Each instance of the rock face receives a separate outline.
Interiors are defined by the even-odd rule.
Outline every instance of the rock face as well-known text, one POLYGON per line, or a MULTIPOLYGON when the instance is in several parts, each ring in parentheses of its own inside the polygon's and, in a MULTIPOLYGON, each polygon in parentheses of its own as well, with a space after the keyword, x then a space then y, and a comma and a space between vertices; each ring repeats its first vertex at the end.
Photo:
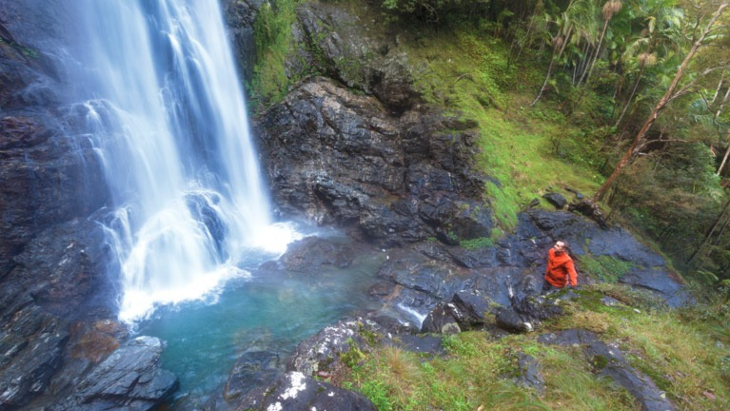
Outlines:
POLYGON ((285 101, 265 113, 258 124, 267 171, 276 203, 281 213, 288 216, 303 215, 320 223, 357 226, 368 238, 389 245, 399 245, 423 240, 440 232, 449 232, 466 239, 488 236, 492 227, 489 209, 482 204, 484 188, 482 178, 471 172, 476 134, 470 130, 474 124, 427 113, 409 112, 400 117, 390 117, 376 98, 356 95, 325 78, 313 78, 288 95, 285 101))
POLYGON ((92 370, 87 376, 76 385, 74 394, 59 404, 51 407, 53 411, 90 410, 127 410, 138 411, 148 410, 168 396, 177 388, 178 380, 173 374, 160 368, 159 361, 163 346, 158 338, 141 336, 129 341, 109 356, 92 370))
POLYGON ((319 223, 355 227, 367 238, 387 246, 403 245, 434 237, 449 241, 489 236, 492 228, 490 209, 484 199, 484 178, 473 171, 476 137, 475 122, 442 115, 439 110, 425 106, 415 90, 406 56, 394 51, 394 39, 367 31, 368 22, 362 22, 342 8, 330 4, 308 3, 297 8, 297 21, 294 27, 295 41, 304 46, 286 61, 287 72, 294 76, 304 76, 314 68, 329 77, 309 77, 288 94, 284 101, 272 107, 257 119, 256 128, 274 199, 280 213, 286 216, 305 216, 319 223))

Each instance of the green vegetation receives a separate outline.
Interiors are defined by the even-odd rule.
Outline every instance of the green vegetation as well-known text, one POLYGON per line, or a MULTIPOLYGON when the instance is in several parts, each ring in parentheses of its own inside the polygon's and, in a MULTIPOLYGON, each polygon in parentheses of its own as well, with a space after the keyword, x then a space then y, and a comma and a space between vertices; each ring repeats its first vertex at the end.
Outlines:
POLYGON ((486 237, 480 237, 475 239, 467 240, 463 240, 459 243, 464 249, 471 250, 476 250, 480 249, 494 246, 494 242, 492 238, 486 237))
POLYGON ((267 106, 282 100, 295 80, 287 76, 285 63, 294 47, 291 26, 296 21, 295 7, 302 0, 279 0, 274 3, 264 2, 259 10, 254 23, 257 57, 257 62, 254 68, 254 77, 249 88, 254 106, 267 106))
POLYGON ((579 263, 582 274, 586 274, 593 278, 597 278, 604 282, 613 283, 617 282, 619 278, 628 273, 632 267, 631 263, 609 256, 595 256, 585 255, 580 257, 579 263))
MULTIPOLYGON (((525 410, 634 410, 638 407, 629 393, 595 374, 607 363, 605 359, 595 357, 591 363, 584 361, 581 348, 544 345, 536 341, 536 334, 575 328, 589 329, 608 342, 617 341, 633 367, 647 374, 674 403, 686 410, 726 409, 730 407, 729 360, 723 348, 715 342, 730 343, 730 303, 727 292, 715 294, 713 301, 680 311, 638 312, 627 306, 592 306, 591 298, 599 298, 609 287, 620 300, 636 301, 637 295, 622 295, 633 291, 623 286, 607 285, 602 288, 588 287, 581 291, 583 303, 570 303, 569 315, 545 324, 535 334, 515 335, 495 341, 483 332, 467 332, 445 338, 444 343, 448 355, 430 359, 391 347, 378 346, 362 361, 352 366, 348 386, 361 392, 373 401, 379 410, 525 410), (546 388, 544 396, 515 384, 513 378, 519 374, 516 361, 520 352, 533 356, 540 365, 546 388), (703 320, 707 315, 717 320, 714 333, 703 320)), ((648 307, 654 303, 648 300, 640 303, 640 307, 648 307)))

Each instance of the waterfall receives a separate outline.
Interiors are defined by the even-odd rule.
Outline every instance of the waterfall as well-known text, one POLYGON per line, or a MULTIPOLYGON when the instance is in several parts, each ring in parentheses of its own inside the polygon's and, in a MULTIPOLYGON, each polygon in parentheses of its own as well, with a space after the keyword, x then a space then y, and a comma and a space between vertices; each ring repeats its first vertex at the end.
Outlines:
POLYGON ((246 106, 217 0, 84 0, 77 3, 83 16, 84 42, 79 60, 79 92, 87 97, 83 104, 86 124, 110 186, 114 203, 105 222, 108 239, 117 256, 120 281, 120 320, 131 323, 147 317, 157 306, 211 297, 229 278, 246 275, 242 261, 257 250, 279 254, 294 235, 287 226, 272 224, 269 204, 259 172, 255 150, 249 135, 246 106))

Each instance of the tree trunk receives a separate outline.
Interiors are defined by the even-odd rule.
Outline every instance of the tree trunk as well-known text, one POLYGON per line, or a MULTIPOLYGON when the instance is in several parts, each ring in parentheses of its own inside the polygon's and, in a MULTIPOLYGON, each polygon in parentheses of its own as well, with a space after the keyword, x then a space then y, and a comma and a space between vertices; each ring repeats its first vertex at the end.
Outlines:
POLYGON ((678 69, 668 89, 653 109, 651 113, 641 128, 637 133, 631 146, 620 160, 609 177, 593 196, 591 201, 596 202, 601 200, 623 169, 638 153, 640 149, 648 131, 657 119, 662 110, 667 106, 684 73, 684 71, 696 53, 711 30, 714 24, 728 5, 727 3, 723 3, 719 7, 705 28, 697 39, 693 44, 690 50, 678 69))
POLYGON ((568 31, 565 37, 556 58, 554 48, 553 53, 551 60, 546 77, 542 86, 537 96, 533 102, 532 101, 531 107, 534 106, 541 97, 548 84, 551 74, 555 60, 559 59, 562 55, 569 40, 572 33, 572 25, 568 31))
POLYGON ((596 61, 600 53, 601 46, 606 33, 610 18, 606 18, 605 21, 593 58, 589 60, 589 65, 587 70, 585 71, 583 76, 578 83, 578 87, 585 80, 586 84, 589 79, 596 61))
POLYGON ((725 104, 730 97, 730 87, 728 87, 728 89, 725 94, 722 102, 714 117, 716 119, 719 117, 723 110, 725 104))
POLYGON ((687 261, 687 264, 690 265, 700 252, 708 241, 711 239, 714 233, 718 226, 730 207, 730 198, 724 206, 722 210, 708 231, 705 235, 702 241, 695 251, 690 257, 687 261))
POLYGON ((729 130, 726 139, 728 143, 728 147, 725 153, 722 161, 716 173, 717 176, 720 176, 722 171, 725 166, 727 161, 730 154, 730 132, 729 130))
POLYGON ((620 123, 628 109, 635 95, 638 88, 639 83, 645 67, 645 63, 642 63, 633 88, 631 93, 621 113, 614 126, 617 129, 620 123))

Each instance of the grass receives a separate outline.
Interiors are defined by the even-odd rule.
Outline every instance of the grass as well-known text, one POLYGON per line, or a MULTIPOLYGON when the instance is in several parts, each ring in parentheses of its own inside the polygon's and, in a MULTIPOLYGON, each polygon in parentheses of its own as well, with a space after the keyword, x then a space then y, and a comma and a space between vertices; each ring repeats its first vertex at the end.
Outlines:
POLYGON ((508 67, 508 49, 499 43, 473 33, 461 31, 457 33, 417 33, 404 47, 416 71, 417 87, 428 101, 445 107, 453 113, 475 120, 479 123, 481 154, 476 165, 485 174, 497 181, 487 183, 486 196, 490 199, 495 219, 503 232, 510 232, 516 227, 518 214, 534 199, 549 191, 566 193, 565 186, 589 194, 596 190, 603 178, 595 170, 596 159, 577 149, 590 135, 569 122, 563 115, 546 107, 529 108, 533 90, 522 89, 518 84, 538 84, 522 77, 539 75, 530 67, 508 67))
MULTIPOLYGON (((602 290, 613 288, 615 295, 621 292, 617 285, 597 286, 579 291, 586 297, 571 305, 568 316, 546 323, 536 334, 514 335, 493 341, 485 332, 473 331, 445 337, 446 356, 429 359, 391 347, 377 346, 352 370, 350 388, 360 391, 374 402, 379 410, 576 410, 637 410, 639 406, 628 392, 606 379, 597 377, 592 365, 583 356, 579 347, 547 346, 537 342, 536 337, 539 333, 576 328, 588 329, 605 341, 617 343, 632 366, 649 376, 679 409, 687 410, 730 409, 730 360, 725 350, 696 317, 704 314, 696 308, 685 311, 643 311, 627 306, 593 308, 590 297, 603 295, 602 290), (533 390, 514 384, 513 377, 517 373, 516 358, 521 352, 533 356, 539 364, 545 384, 545 393, 541 396, 533 390)), ((703 310, 730 312, 726 298, 720 304, 703 310)), ((725 331, 730 327, 729 321, 724 321, 725 331)), ((649 306, 649 301, 639 305, 649 306)))

